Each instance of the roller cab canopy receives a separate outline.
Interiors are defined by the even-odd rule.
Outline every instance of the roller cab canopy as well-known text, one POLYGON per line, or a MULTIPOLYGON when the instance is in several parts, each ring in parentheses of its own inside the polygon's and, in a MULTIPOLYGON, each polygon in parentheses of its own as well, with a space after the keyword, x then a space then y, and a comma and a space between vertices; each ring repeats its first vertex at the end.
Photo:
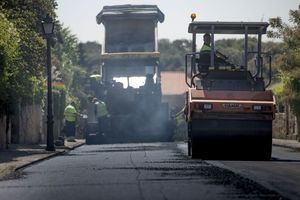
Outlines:
MULTIPOLYGON (((192 34, 192 53, 186 55, 186 70, 187 70, 189 62, 192 65, 188 68, 192 71, 188 72, 186 71, 186 79, 187 81, 187 73, 191 73, 188 75, 191 77, 195 75, 197 71, 196 67, 198 68, 198 72, 206 74, 214 70, 218 71, 227 70, 230 66, 232 71, 236 70, 244 71, 248 71, 248 63, 250 59, 254 55, 256 60, 255 65, 256 71, 250 74, 256 79, 257 87, 254 88, 264 89, 270 84, 272 76, 271 71, 271 63, 272 59, 269 52, 262 52, 262 35, 267 33, 267 29, 270 23, 264 22, 243 22, 209 21, 194 21, 188 24, 188 32, 192 34), (224 56, 228 58, 221 58, 216 56, 215 37, 216 34, 231 35, 229 34, 240 35, 244 35, 244 50, 242 54, 243 58, 243 63, 236 64, 232 63, 228 59, 230 55, 224 56), (197 34, 204 34, 206 33, 210 34, 211 38, 211 46, 211 50, 209 54, 204 55, 204 52, 197 52, 197 34), (256 48, 249 51, 248 46, 249 35, 253 36, 257 36, 257 43, 256 48), (267 77, 263 77, 268 74, 268 82, 262 81, 267 77), (263 71, 268 68, 268 73, 263 71)), ((191 82, 186 84, 190 87, 193 85, 192 82, 193 79, 190 78, 191 82)), ((195 18, 191 15, 192 20, 195 18)))
POLYGON ((196 21, 189 24, 188 32, 191 33, 205 33, 212 32, 215 34, 266 34, 267 27, 270 25, 266 22, 227 22, 211 21, 213 22, 205 21, 196 21))

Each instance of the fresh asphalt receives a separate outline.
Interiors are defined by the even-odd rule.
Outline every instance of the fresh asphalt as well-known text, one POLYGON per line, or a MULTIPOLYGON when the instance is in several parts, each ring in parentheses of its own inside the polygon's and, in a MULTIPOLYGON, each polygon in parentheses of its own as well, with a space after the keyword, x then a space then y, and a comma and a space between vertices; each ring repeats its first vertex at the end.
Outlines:
POLYGON ((290 199, 294 199, 296 200, 300 199, 300 151, 289 148, 285 148, 281 147, 273 146, 272 161, 263 161, 259 162, 251 161, 213 161, 208 163, 224 168, 226 168, 258 182, 268 188, 278 191, 281 195, 286 197, 290 199))
MULTIPOLYGON (((255 182, 248 178, 221 167, 218 167, 208 162, 200 160, 194 160, 186 156, 184 149, 184 144, 170 143, 150 143, 148 144, 130 144, 82 146, 68 153, 42 162, 31 166, 21 171, 14 177, 9 180, 0 182, 0 200, 13 199, 35 200, 86 199, 128 199, 132 200, 139 199, 143 200, 146 199, 205 199, 284 199, 273 186, 271 189, 255 182)), ((226 161, 219 165, 227 165, 226 161)))

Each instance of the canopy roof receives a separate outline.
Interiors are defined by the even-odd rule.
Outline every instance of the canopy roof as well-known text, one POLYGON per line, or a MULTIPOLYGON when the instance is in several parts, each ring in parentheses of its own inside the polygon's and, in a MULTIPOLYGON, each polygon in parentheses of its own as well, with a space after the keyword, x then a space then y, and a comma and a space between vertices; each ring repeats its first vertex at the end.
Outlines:
POLYGON ((248 27, 248 34, 260 34, 258 33, 265 34, 267 29, 267 27, 270 25, 266 22, 229 22, 209 21, 196 21, 189 24, 188 32, 191 33, 211 33, 212 28, 214 28, 214 33, 217 34, 245 34, 246 30, 246 27, 248 27))
POLYGON ((125 5, 104 6, 101 12, 97 15, 96 19, 98 24, 104 23, 103 22, 107 19, 114 19, 123 18, 121 19, 128 18, 141 18, 157 20, 162 23, 164 20, 164 15, 159 8, 155 5, 135 5, 127 4, 125 5))

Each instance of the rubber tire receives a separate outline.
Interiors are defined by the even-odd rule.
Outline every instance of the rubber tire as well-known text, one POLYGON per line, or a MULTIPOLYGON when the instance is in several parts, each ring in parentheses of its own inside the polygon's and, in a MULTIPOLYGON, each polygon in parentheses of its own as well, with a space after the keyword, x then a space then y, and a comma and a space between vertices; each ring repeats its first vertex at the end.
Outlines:
POLYGON ((200 158, 201 153, 199 149, 198 147, 197 149, 198 145, 195 140, 196 139, 193 140, 192 138, 191 143, 191 156, 193 159, 196 158, 200 158))
POLYGON ((87 134, 85 140, 86 138, 86 145, 91 145, 92 143, 91 137, 87 134))
POLYGON ((188 156, 189 156, 193 155, 190 153, 192 152, 191 147, 191 141, 188 141, 187 145, 188 151, 188 156))
POLYGON ((265 146, 260 149, 262 149, 261 152, 259 159, 263 161, 270 161, 272 157, 272 138, 269 139, 269 140, 265 142, 265 146))

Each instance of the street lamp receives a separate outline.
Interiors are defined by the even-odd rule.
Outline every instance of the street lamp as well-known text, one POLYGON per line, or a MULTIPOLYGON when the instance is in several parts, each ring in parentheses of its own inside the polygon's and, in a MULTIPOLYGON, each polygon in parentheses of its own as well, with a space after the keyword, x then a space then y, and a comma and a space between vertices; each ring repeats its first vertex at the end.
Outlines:
POLYGON ((47 86, 48 90, 47 97, 47 145, 46 150, 49 151, 55 151, 54 143, 53 128, 53 123, 54 123, 53 119, 52 90, 52 72, 51 67, 52 69, 51 62, 51 38, 53 34, 54 28, 54 23, 52 19, 49 15, 47 15, 42 22, 42 26, 44 37, 46 38, 47 42, 47 86))

